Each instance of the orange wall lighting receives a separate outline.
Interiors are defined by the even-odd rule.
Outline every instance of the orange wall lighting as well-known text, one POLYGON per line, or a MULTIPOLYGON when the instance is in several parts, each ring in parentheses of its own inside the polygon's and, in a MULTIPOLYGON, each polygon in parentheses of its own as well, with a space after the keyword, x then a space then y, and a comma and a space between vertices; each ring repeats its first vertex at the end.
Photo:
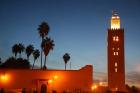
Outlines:
POLYGON ((8 80, 8 75, 4 73, 4 74, 1 75, 0 78, 2 82, 7 82, 8 80))
POLYGON ((50 79, 48 82, 48 83, 52 83, 54 81, 50 79))
POLYGON ((59 78, 58 77, 56 74, 54 77, 55 80, 59 78))

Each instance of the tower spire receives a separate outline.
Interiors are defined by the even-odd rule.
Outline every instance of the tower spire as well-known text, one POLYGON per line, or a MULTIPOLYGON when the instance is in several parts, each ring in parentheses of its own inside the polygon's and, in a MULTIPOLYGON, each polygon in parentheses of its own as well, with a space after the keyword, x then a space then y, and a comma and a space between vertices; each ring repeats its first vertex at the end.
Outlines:
POLYGON ((108 53, 108 84, 109 90, 114 92, 115 93, 117 92, 115 91, 125 92, 125 62, 124 45, 124 29, 120 29, 120 17, 119 17, 117 12, 115 11, 112 12, 111 23, 111 27, 112 28, 108 29, 108 39, 107 37, 108 43, 108 51, 107 49, 108 53))
POLYGON ((117 11, 113 10, 112 12, 112 16, 118 16, 118 15, 117 11))
POLYGON ((111 24, 111 29, 120 29, 120 18, 117 12, 116 11, 112 11, 111 24))

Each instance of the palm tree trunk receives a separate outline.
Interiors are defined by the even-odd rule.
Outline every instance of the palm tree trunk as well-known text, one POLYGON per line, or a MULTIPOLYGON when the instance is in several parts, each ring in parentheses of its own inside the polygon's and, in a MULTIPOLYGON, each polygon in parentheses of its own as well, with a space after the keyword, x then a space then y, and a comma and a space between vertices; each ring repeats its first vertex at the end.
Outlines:
POLYGON ((70 71, 71 69, 71 61, 70 63, 70 71))
POLYGON ((34 68, 35 60, 34 58, 34 62, 32 68, 33 69, 34 68))
POLYGON ((15 52, 15 58, 16 60, 16 55, 17 55, 15 52))
POLYGON ((66 63, 65 65, 65 71, 66 69, 66 63))
POLYGON ((21 52, 19 55, 19 58, 21 58, 21 52))
POLYGON ((41 47, 41 70, 42 68, 42 55, 43 51, 41 47))
POLYGON ((45 68, 46 66, 46 57, 45 55, 44 66, 45 68))
MULTIPOLYGON (((43 50, 41 46, 41 48, 41 70, 42 68, 42 58, 43 50)), ((41 43, 43 42, 43 36, 42 38, 42 42, 41 43)))
POLYGON ((29 61, 29 56, 27 56, 27 60, 29 61))

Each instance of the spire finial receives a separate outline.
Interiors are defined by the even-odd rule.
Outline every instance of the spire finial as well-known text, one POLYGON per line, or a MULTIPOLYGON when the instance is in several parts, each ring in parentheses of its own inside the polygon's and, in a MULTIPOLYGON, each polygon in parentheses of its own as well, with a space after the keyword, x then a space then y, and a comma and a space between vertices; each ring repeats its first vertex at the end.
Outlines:
POLYGON ((118 16, 118 14, 116 10, 113 10, 112 12, 112 16, 118 16))

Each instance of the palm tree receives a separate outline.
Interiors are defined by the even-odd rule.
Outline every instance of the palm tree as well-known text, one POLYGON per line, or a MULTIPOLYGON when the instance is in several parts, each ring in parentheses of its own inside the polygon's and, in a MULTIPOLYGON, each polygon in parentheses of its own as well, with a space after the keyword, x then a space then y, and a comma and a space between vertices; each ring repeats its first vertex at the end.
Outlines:
POLYGON ((1 59, 0 57, 0 59, 0 66, 2 62, 1 59))
POLYGON ((25 49, 24 45, 20 43, 18 45, 19 49, 18 54, 19 52, 19 56, 21 59, 21 54, 25 49))
POLYGON ((43 45, 43 49, 45 57, 43 69, 46 69, 46 58, 48 55, 51 49, 52 51, 55 45, 53 40, 50 39, 52 38, 45 37, 47 38, 43 40, 43 44, 41 45, 43 45))
POLYGON ((26 48, 26 52, 28 62, 29 60, 29 56, 33 53, 34 49, 33 45, 28 45, 26 48))
POLYGON ((37 49, 33 51, 34 62, 32 68, 33 70, 34 66, 36 60, 40 55, 40 51, 37 49))
POLYGON ((66 52, 63 56, 63 58, 65 65, 65 71, 66 69, 66 65, 67 63, 70 59, 70 55, 67 53, 66 52))
POLYGON ((18 44, 14 44, 12 47, 12 51, 15 56, 16 59, 17 55, 17 54, 19 50, 19 45, 18 44))
MULTIPOLYGON (((41 42, 43 42, 43 40, 48 34, 50 29, 48 23, 44 22, 42 22, 41 25, 39 25, 38 31, 40 32, 38 32, 42 40, 41 42)), ((41 70, 42 68, 42 57, 43 49, 41 45, 41 47, 41 70)))

